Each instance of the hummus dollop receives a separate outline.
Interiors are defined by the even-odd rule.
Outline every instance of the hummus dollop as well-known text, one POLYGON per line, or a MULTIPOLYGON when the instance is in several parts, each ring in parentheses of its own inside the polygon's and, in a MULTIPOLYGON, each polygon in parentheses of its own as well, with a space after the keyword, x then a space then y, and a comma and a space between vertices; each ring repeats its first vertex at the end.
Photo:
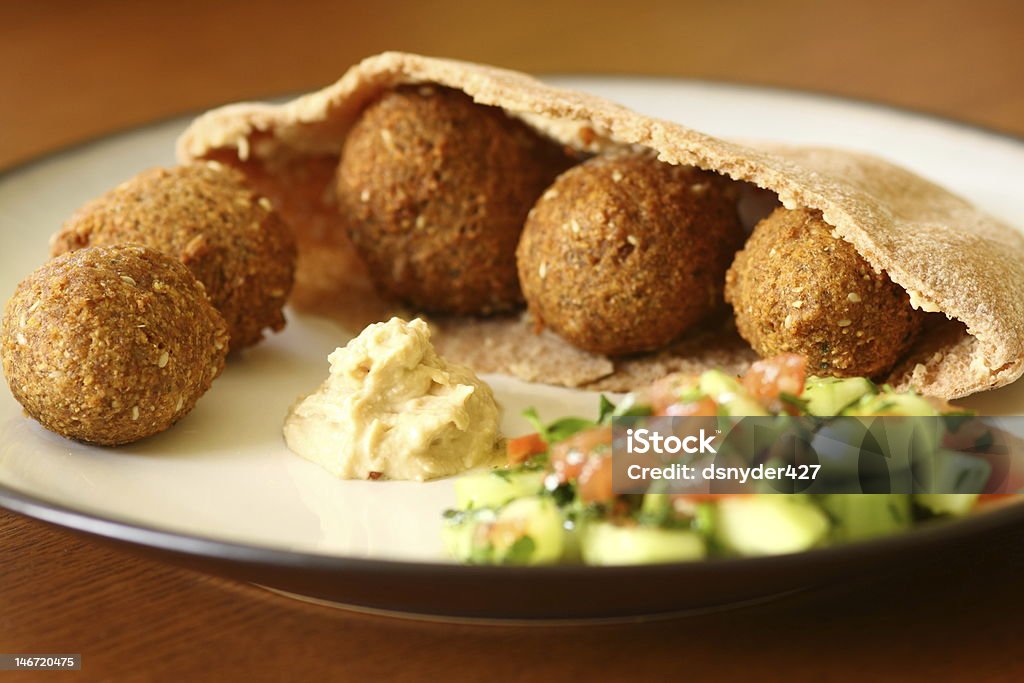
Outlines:
POLYGON ((396 317, 386 322, 371 324, 345 346, 329 354, 330 374, 317 391, 295 403, 284 422, 284 436, 289 449, 344 479, 386 478, 421 481, 455 474, 496 461, 500 454, 499 410, 490 387, 466 367, 448 363, 438 355, 430 341, 430 329, 421 318, 408 322, 396 317))

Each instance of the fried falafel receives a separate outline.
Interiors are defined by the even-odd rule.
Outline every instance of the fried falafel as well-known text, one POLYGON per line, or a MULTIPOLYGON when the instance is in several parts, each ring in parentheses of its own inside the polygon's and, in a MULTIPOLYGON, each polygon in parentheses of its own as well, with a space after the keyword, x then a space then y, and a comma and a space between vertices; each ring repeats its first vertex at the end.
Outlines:
POLYGON ((663 162, 647 151, 625 151, 595 157, 563 173, 531 210, 517 253, 519 276, 530 311, 543 325, 548 326, 579 348, 609 356, 654 350, 668 343, 721 306, 724 273, 744 238, 730 181, 714 173, 663 162))
POLYGON ((253 193, 240 172, 216 162, 147 170, 79 209, 51 240, 51 254, 55 256, 84 247, 128 243, 142 244, 179 258, 205 286, 208 296, 226 320, 231 335, 230 348, 234 351, 261 341, 264 329, 281 330, 286 323, 282 309, 292 288, 297 250, 291 229, 282 222, 268 200, 253 193))
POLYGON ((885 272, 878 272, 847 242, 835 236, 818 211, 779 208, 759 223, 727 273, 726 300, 733 305, 738 332, 763 357, 789 352, 807 356, 809 372, 825 375, 883 377, 910 347, 921 328, 923 314, 911 307, 907 292, 891 280, 885 272))
POLYGON ((48 429, 69 438, 102 445, 117 445, 132 442, 165 430, 189 412, 223 369, 228 345, 228 329, 222 317, 207 298, 202 285, 183 264, 168 255, 140 245, 119 245, 78 250, 52 259, 20 283, 7 304, 0 327, 0 355, 10 390, 29 415, 48 429))
POLYGON ((462 92, 433 85, 399 86, 368 106, 347 136, 339 165, 337 187, 339 208, 350 218, 349 234, 378 286, 391 295, 425 312, 461 314, 486 314, 514 309, 523 302, 515 266, 515 251, 526 216, 535 201, 556 176, 575 161, 562 147, 544 138, 498 108, 477 104, 462 92))

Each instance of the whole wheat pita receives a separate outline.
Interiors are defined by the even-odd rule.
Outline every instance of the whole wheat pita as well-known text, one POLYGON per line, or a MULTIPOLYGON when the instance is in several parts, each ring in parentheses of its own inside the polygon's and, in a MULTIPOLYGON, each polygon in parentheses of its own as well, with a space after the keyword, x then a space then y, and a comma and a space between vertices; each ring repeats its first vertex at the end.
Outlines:
MULTIPOLYGON (((1008 384, 1024 373, 1024 235, 941 187, 878 157, 841 150, 732 142, 703 134, 680 124, 642 115, 595 95, 549 86, 524 74, 482 65, 401 53, 386 53, 363 60, 333 85, 281 105, 250 103, 229 105, 199 116, 177 142, 180 161, 211 159, 240 166, 276 204, 299 231, 300 259, 295 305, 335 316, 352 327, 389 314, 393 306, 379 299, 345 236, 344 219, 332 204, 333 172, 347 132, 363 108, 383 91, 399 84, 432 83, 460 89, 482 104, 497 106, 564 144, 591 151, 618 145, 640 145, 654 149, 664 162, 699 166, 775 192, 785 207, 819 209, 838 237, 849 241, 868 262, 907 290, 914 306, 940 314, 889 379, 894 385, 949 399, 1008 384)), ((485 320, 436 320, 440 351, 483 371, 506 372, 530 380, 615 390, 632 389, 670 371, 695 371, 714 365, 739 371, 757 356, 737 337, 728 321, 704 329, 659 353, 624 360, 603 358, 577 350, 551 333, 533 334, 528 321, 509 318, 485 320)))

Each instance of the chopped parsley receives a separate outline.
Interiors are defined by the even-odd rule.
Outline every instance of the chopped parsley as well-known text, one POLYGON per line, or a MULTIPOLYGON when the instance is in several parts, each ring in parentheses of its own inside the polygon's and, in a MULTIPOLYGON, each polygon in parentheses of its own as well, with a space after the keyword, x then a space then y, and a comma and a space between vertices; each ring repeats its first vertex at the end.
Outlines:
POLYGON ((524 410, 523 415, 534 427, 542 440, 551 445, 567 439, 577 433, 584 430, 596 426, 593 421, 575 417, 568 417, 557 420, 545 425, 534 407, 524 410))

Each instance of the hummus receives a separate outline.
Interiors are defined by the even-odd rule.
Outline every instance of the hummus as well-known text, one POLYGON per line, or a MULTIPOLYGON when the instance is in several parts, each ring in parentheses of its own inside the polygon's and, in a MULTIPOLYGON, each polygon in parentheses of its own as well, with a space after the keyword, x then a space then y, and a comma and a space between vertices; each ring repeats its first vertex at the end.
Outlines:
POLYGON ((493 463, 500 455, 499 410, 490 388, 468 368, 448 363, 438 356, 430 341, 430 329, 420 318, 409 322, 394 317, 389 322, 370 324, 359 336, 329 355, 330 374, 318 390, 294 404, 284 423, 284 436, 289 449, 342 478, 375 479, 380 477, 419 481, 457 474, 480 465, 493 463))

